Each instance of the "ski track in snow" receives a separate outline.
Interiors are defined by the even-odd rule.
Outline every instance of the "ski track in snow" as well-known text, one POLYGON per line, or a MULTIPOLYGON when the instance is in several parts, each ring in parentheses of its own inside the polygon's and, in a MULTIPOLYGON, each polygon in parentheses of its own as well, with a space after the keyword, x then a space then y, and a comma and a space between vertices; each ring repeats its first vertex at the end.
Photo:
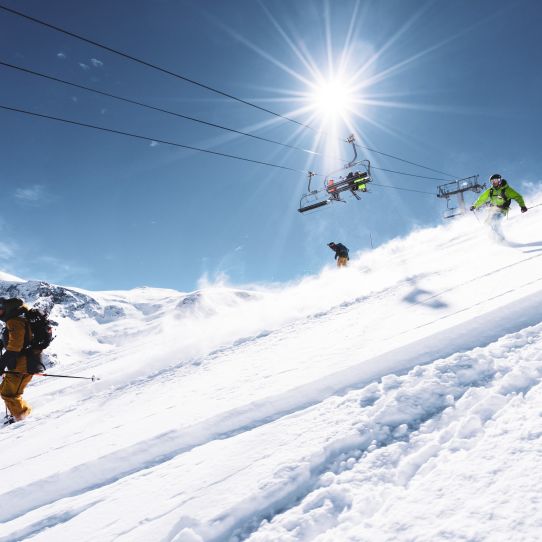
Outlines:
MULTIPOLYGON (((203 540, 240 540, 248 537, 262 519, 266 518, 262 531, 254 540, 289 540, 274 532, 266 537, 265 532, 281 516, 273 517, 297 506, 300 501, 309 498, 302 508, 326 516, 338 515, 348 508, 349 499, 344 489, 334 488, 336 478, 353 469, 387 447, 410 447, 409 453, 403 451, 396 459, 401 461, 394 474, 395 478, 387 483, 404 486, 433 458, 447 450, 458 451, 473 446, 471 440, 481 432, 484 425, 521 394, 526 394, 537 386, 539 393, 542 373, 542 324, 534 328, 502 339, 510 352, 521 349, 524 343, 534 343, 537 347, 521 354, 530 359, 515 367, 509 363, 495 366, 493 351, 504 357, 497 346, 491 344, 484 355, 458 354, 425 367, 419 367, 401 377, 391 375, 358 391, 352 391, 342 398, 332 398, 315 407, 293 413, 290 417, 310 416, 311 411, 347 409, 346 420, 355 420, 349 423, 350 435, 337 437, 300 464, 286 470, 281 477, 280 472, 273 472, 271 494, 258 508, 252 502, 239 505, 223 520, 219 532, 202 530, 203 540), (450 420, 458 426, 450 430, 450 420), (532 363, 531 358, 538 358, 538 363, 532 363), (448 419, 439 420, 445 413, 448 419)), ((164 539, 173 540, 186 529, 181 520, 164 539)), ((102 501, 92 494, 93 504, 77 504, 76 509, 83 511, 102 501)), ((250 435, 250 431, 227 437, 232 440, 250 435)), ((287 425, 289 416, 274 422, 287 425)), ((171 510, 190 502, 190 496, 171 510)), ((337 424, 337 412, 328 423, 337 424)), ((50 526, 50 520, 40 520, 40 524, 50 526)), ((291 539, 304 541, 306 534, 291 539)), ((216 442, 207 442, 204 446, 217 446, 216 442)), ((267 431, 267 426, 260 426, 258 431, 267 431)), ((389 460, 382 468, 390 470, 389 460)), ((539 434, 530 437, 542 437, 542 426, 539 434)), ((304 425, 311 426, 310 418, 304 425)), ((292 429, 298 430, 299 422, 292 429)))
MULTIPOLYGON (((345 472, 356 469, 364 472, 357 481, 361 486, 370 477, 376 478, 381 484, 382 470, 378 472, 374 457, 375 452, 389 462, 385 467, 391 473, 386 473, 387 483, 401 489, 407 486, 421 472, 435 468, 430 462, 447 451, 455 452, 473 447, 477 444, 473 441, 484 428, 485 424, 507 407, 512 398, 501 399, 497 396, 485 401, 483 393, 476 397, 472 390, 476 385, 488 385, 483 379, 481 383, 473 382, 468 398, 476 401, 469 411, 461 413, 464 420, 459 423, 460 429, 454 436, 453 446, 441 442, 443 429, 430 437, 426 435, 439 420, 445 411, 452 408, 445 401, 433 412, 427 412, 427 417, 420 420, 410 420, 405 416, 405 423, 400 425, 390 424, 368 429, 368 438, 372 438, 371 442, 362 441, 326 463, 322 464, 309 483, 302 487, 288 505, 278 510, 271 505, 268 509, 253 515, 254 519, 246 526, 237 529, 235 536, 218 536, 217 539, 231 539, 260 541, 313 539, 316 535, 314 524, 324 524, 327 530, 338 525, 337 517, 353 506, 348 490, 336 483, 337 478, 345 472), (287 515, 298 516, 300 510, 304 517, 296 520, 294 530, 288 525, 294 522, 287 515), (396 450, 400 451, 402 459, 391 462, 388 457, 394 454, 399 455, 396 450), (418 443, 420 432, 424 432, 425 442, 418 443), (361 464, 366 461, 372 463, 370 467, 361 464)), ((363 512, 362 517, 370 517, 381 512, 381 508, 387 504, 385 497, 376 499, 365 490, 367 500, 372 500, 371 513, 363 512)), ((452 396, 445 397, 449 402, 458 401, 458 406, 463 407, 465 394, 456 398, 452 396)), ((365 535, 364 540, 379 540, 378 532, 365 535)), ((402 539, 395 530, 387 536, 389 540, 402 539)), ((327 535, 327 540, 341 540, 344 538, 327 535)), ((529 386, 522 386, 522 393, 529 393, 529 386)), ((427 540, 439 539, 435 536, 427 540)))
MULTIPOLYGON (((323 382, 312 382, 307 386, 291 390, 281 395, 255 402, 225 413, 191 427, 158 435, 149 442, 145 441, 101 457, 93 462, 88 462, 63 472, 38 481, 35 488, 31 484, 3 495, 3 502, 10 502, 9 511, 12 516, 6 516, 6 512, 0 508, 0 518, 9 519, 55 500, 95 489, 141 470, 158 465, 209 441, 226 438, 234 434, 246 431, 321 401, 331 395, 342 393, 349 388, 383 376, 392 368, 405 370, 417 364, 451 354, 446 347, 431 348, 427 343, 441 344, 442 340, 437 335, 374 359, 364 360, 357 369, 352 367, 336 375, 328 374, 323 382), (38 498, 28 499, 28 493, 42 496, 43 501, 38 498)), ((533 320, 542 320, 542 295, 529 297, 528 302, 519 303, 516 313, 509 315, 514 327, 520 322, 527 325, 533 320), (523 315, 529 315, 526 323, 523 315)), ((480 331, 475 324, 462 323, 456 337, 453 330, 448 329, 441 335, 456 347, 462 339, 465 349, 480 342, 480 331), (465 335, 464 327, 470 328, 465 335)), ((488 341, 494 340, 503 334, 503 326, 495 325, 486 339, 488 341)))
MULTIPOLYGON (((542 420, 540 412, 542 405, 542 325, 503 341, 536 342, 535 346, 519 352, 521 360, 514 366, 493 363, 491 348, 484 368, 466 363, 467 355, 452 356, 476 377, 461 383, 468 386, 458 391, 441 377, 429 392, 437 399, 436 409, 422 407, 421 402, 428 399, 428 394, 400 396, 402 386, 397 387, 400 404, 391 409, 389 402, 378 412, 376 401, 369 423, 373 438, 369 447, 346 454, 333 465, 326 465, 325 474, 317 478, 295 503, 257 525, 248 537, 251 542, 309 540, 351 540, 343 528, 337 529, 339 515, 350 516, 346 522, 365 523, 362 540, 507 540, 509 535, 494 537, 485 524, 474 531, 453 525, 450 520, 424 536, 417 535, 409 522, 395 519, 398 514, 393 508, 397 500, 402 500, 410 483, 423 484, 425 478, 456 454, 466 454, 477 449, 490 431, 499 434, 503 431, 494 424, 495 418, 504 417, 513 409, 520 410, 528 406, 536 427, 523 430, 512 420, 513 425, 505 430, 519 432, 517 447, 524 441, 542 443, 542 420), (352 511, 351 486, 353 481, 363 496, 363 505, 352 511), (419 419, 404 411, 405 407, 421 410, 427 416, 419 419), (393 514, 387 525, 379 525, 387 513, 393 514), (486 424, 493 426, 487 432, 486 424)), ((537 540, 542 522, 539 512, 540 500, 536 478, 522 500, 529 508, 527 517, 533 512, 533 533, 529 536, 514 536, 514 540, 537 540)), ((429 378, 421 372, 445 366, 447 359, 428 368, 413 370, 425 379, 425 386, 429 378)), ((493 515, 506 519, 506 514, 497 510, 493 515)), ((483 504, 489 513, 493 504, 483 504)), ((494 450, 490 447, 483 452, 490 455, 494 450)), ((246 539, 247 535, 241 531, 239 539, 246 539)), ((377 386, 369 386, 369 393, 377 386)), ((455 376, 461 372, 454 369, 455 376)), ((533 455, 540 455, 535 449, 533 455)))
MULTIPOLYGON (((9 454, 0 467, 3 477, 18 468, 9 488, 0 495, 0 540, 167 540, 173 542, 359 540, 355 525, 362 522, 370 540, 400 540, 398 533, 405 530, 405 540, 426 540, 406 521, 381 523, 386 504, 412 484, 440 467, 440 458, 469 452, 485 437, 486 427, 522 402, 540 403, 542 367, 542 292, 538 270, 540 253, 525 257, 516 252, 512 262, 486 269, 442 288, 437 282, 446 271, 407 274, 407 278, 326 307, 297 314, 251 335, 233 337, 230 343, 209 348, 207 352, 150 370, 123 383, 101 384, 85 399, 75 387, 40 385, 42 409, 24 425, 15 424, 2 434, 16 450, 21 451, 25 470, 9 454), (189 396, 190 385, 202 385, 208 376, 216 386, 216 397, 207 395, 201 408, 191 402, 186 419, 178 400, 189 396), (23 453, 25 439, 47 419, 60 441, 23 453), (318 356, 306 345, 323 332, 340 337, 346 347, 324 347, 318 356), (149 410, 148 419, 130 420, 126 413, 138 400, 146 404, 161 395, 160 408, 149 410), (219 382, 225 371, 235 371, 244 396, 236 398, 232 381, 219 382), (50 476, 38 473, 51 452, 60 462, 50 476), (106 511, 129 504, 133 507, 127 519, 106 511), (121 413, 101 421, 91 419, 102 408, 121 413), (67 419, 80 417, 89 427, 68 424, 70 431, 61 430, 67 419), (289 354, 290 363, 268 368, 274 357, 289 354), (157 426, 136 437, 141 422, 157 426), (409 313, 391 314, 389 308, 406 305, 409 313), (359 335, 368 335, 377 345, 365 345, 359 335), (304 360, 297 371, 291 368, 291 360, 304 360), (138 498, 138 487, 145 487, 146 499, 138 498), (455 293, 460 302, 445 299, 455 293), (165 482, 177 479, 179 488, 165 482), (165 415, 174 419, 156 422, 165 415), (356 323, 352 333, 347 322, 356 323), (378 494, 373 498, 366 486, 378 494)), ((449 531, 435 529, 430 540, 445 539, 486 540, 482 535, 471 538, 450 524, 449 531)), ((451 238, 449 251, 464 249, 465 243, 451 238)), ((528 441, 542 437, 542 429, 529 432, 528 441)), ((105 367, 98 353, 92 368, 105 367)), ((536 513, 533 522, 542 528, 536 513)))

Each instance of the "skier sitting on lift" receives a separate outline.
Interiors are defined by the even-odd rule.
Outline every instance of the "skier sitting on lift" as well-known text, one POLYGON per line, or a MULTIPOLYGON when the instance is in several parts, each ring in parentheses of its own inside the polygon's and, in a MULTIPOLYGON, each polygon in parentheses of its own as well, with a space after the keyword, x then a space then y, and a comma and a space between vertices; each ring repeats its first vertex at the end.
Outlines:
POLYGON ((331 198, 336 200, 340 200, 340 198, 339 193, 338 193, 333 179, 328 179, 326 189, 329 194, 330 194, 331 198))
POLYGON ((512 199, 516 201, 521 208, 521 212, 524 213, 528 210, 521 195, 510 187, 505 179, 499 174, 495 174, 490 177, 491 187, 482 193, 470 208, 471 212, 486 203, 493 207, 496 215, 502 218, 507 216, 512 199))
POLYGON ((353 175, 352 173, 352 178, 353 190, 357 190, 365 192, 367 191, 366 179, 368 175, 366 172, 361 173, 363 172, 356 171, 353 175))

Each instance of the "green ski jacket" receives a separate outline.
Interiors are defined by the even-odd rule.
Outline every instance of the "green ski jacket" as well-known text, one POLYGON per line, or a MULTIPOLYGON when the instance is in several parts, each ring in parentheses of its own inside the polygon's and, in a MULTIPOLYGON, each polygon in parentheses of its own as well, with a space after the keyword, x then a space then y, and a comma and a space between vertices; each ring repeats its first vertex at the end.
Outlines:
POLYGON ((504 179, 501 186, 497 188, 491 187, 482 193, 473 205, 476 209, 487 202, 492 206, 507 210, 511 204, 511 200, 515 200, 520 207, 526 207, 522 196, 508 185, 504 179))

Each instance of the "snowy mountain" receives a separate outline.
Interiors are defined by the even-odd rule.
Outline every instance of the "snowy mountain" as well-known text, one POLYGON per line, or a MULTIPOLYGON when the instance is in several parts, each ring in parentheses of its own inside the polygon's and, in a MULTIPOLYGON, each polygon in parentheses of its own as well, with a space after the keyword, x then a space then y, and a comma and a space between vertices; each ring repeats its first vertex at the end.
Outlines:
POLYGON ((20 282, 24 282, 24 280, 11 274, 4 272, 0 271, 0 280, 3 281, 20 282))
POLYGON ((98 382, 36 376, 24 394, 35 410, 29 419, 1 429, 0 541, 160 541, 183 542, 248 541, 252 542, 335 541, 541 540, 542 512, 540 505, 542 426, 542 206, 522 215, 514 208, 504 226, 507 242, 498 242, 470 215, 452 223, 418 231, 372 251, 355 254, 347 269, 326 268, 319 274, 291 284, 247 290, 210 286, 192 293, 146 288, 123 292, 90 292, 0 275, 0 295, 21 297, 48 309, 57 325, 50 355, 53 373, 100 377, 98 382))

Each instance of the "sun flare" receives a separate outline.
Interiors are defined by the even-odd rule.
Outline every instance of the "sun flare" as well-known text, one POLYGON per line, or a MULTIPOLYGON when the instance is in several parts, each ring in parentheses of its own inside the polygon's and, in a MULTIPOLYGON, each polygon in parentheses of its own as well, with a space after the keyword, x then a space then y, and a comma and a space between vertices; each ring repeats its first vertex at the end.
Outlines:
POLYGON ((323 81, 317 85, 309 95, 309 102, 311 107, 317 115, 321 116, 323 120, 330 121, 340 119, 338 118, 346 119, 352 111, 353 106, 355 99, 354 93, 350 85, 339 79, 331 79, 333 80, 323 81))
POLYGON ((331 115, 344 115, 350 109, 351 103, 351 94, 348 88, 340 81, 330 81, 324 83, 317 88, 311 97, 311 101, 316 109, 326 116, 331 115))

